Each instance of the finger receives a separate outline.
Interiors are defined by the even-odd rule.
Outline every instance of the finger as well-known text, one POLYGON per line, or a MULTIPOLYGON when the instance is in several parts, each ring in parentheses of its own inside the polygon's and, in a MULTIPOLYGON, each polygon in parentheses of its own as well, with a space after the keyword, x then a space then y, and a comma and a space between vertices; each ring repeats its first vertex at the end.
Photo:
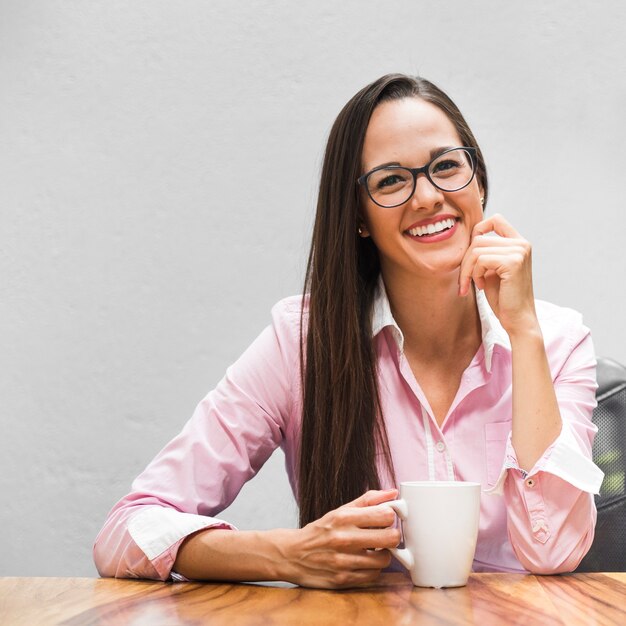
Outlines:
POLYGON ((488 283, 492 279, 499 279, 497 273, 493 270, 488 270, 480 276, 477 276, 474 280, 476 287, 481 290, 485 290, 488 283))
POLYGON ((494 272, 498 277, 502 277, 509 268, 509 264, 507 262, 509 259, 505 256, 497 254, 499 255, 483 255, 479 256, 476 263, 472 274, 472 278, 479 289, 484 289, 485 285, 485 280, 488 274, 493 276, 494 272))
POLYGON ((468 263, 477 262, 481 257, 488 256, 501 256, 504 262, 508 259, 513 259, 516 261, 527 256, 527 250, 524 246, 518 245, 505 245, 503 246, 480 246, 471 249, 468 254, 468 263))
POLYGON ((379 550, 362 550, 352 553, 338 552, 333 555, 331 566, 336 570, 347 570, 349 571, 371 569, 383 569, 389 566, 391 562, 391 553, 386 549, 379 550))
POLYGON ((355 570, 347 572, 337 572, 332 577, 331 588, 342 589, 354 587, 365 584, 370 584, 377 580, 380 575, 380 570, 376 569, 366 569, 362 570, 355 570))
POLYGON ((398 497, 398 489, 388 489, 386 490, 370 490, 365 493, 354 500, 342 506, 345 507, 366 507, 376 505, 385 502, 393 500, 398 497))
POLYGON ((523 238, 511 238, 481 234, 473 237, 471 245, 471 249, 486 247, 496 247, 503 248, 516 247, 522 249, 530 248, 530 244, 523 238))
MULTIPOLYGON (((469 291, 471 284, 471 280, 477 259, 477 245, 474 241, 479 238, 473 238, 461 262, 458 283, 458 292, 460 296, 466 296, 469 291)), ((481 237, 482 241, 487 240, 494 240, 494 237, 481 237)))
POLYGON ((484 237, 489 233, 494 233, 506 240, 517 239, 519 244, 525 247, 530 246, 512 225, 501 214, 494 214, 494 215, 476 224, 472 231, 471 242, 467 252, 462 261, 461 266, 461 271, 459 275, 459 288, 458 292, 460 296, 466 296, 471 285, 471 278, 475 261, 467 254, 476 247, 483 246, 506 245, 506 241, 501 241, 494 237, 484 237))
POLYGON ((494 215, 476 224, 472 232, 473 237, 477 235, 485 234, 490 232, 494 232, 502 237, 511 238, 522 238, 518 231, 500 214, 494 214, 494 215))
POLYGON ((366 569, 360 570, 319 572, 317 571, 306 574, 298 580, 298 584, 303 587, 323 589, 343 589, 352 587, 356 587, 360 585, 373 583, 380 576, 380 570, 376 569, 366 569))
POLYGON ((388 550, 392 548, 396 548, 399 544, 401 540, 401 533, 400 528, 395 528, 377 529, 368 529, 363 531, 363 541, 361 545, 366 545, 366 550, 388 550))
POLYGON ((527 259, 522 251, 517 251, 513 250, 506 253, 500 251, 481 253, 477 255, 472 277, 483 275, 486 270, 495 270, 501 278, 507 273, 514 274, 523 268, 527 259))
POLYGON ((361 550, 377 550, 395 548, 399 544, 401 537, 399 528, 386 528, 384 529, 359 529, 358 531, 349 533, 337 533, 329 543, 336 549, 343 552, 355 552, 361 550))
POLYGON ((334 511, 329 512, 326 517, 326 521, 332 527, 347 527, 364 529, 367 528, 387 528, 395 525, 396 517, 394 511, 388 506, 378 505, 367 507, 342 507, 334 511))
POLYGON ((461 263, 460 268, 458 287, 458 292, 460 296, 466 296, 469 292, 471 284, 471 280, 477 258, 474 247, 471 243, 470 246, 466 252, 461 263))
POLYGON ((373 550, 356 548, 352 550, 337 550, 327 547, 325 550, 309 555, 302 565, 309 573, 330 574, 337 572, 348 572, 360 570, 380 570, 388 567, 391 563, 391 554, 389 550, 385 549, 373 550))
MULTIPOLYGON (((476 271, 476 265, 486 258, 497 257, 501 257, 501 262, 498 267, 509 264, 517 264, 529 255, 530 244, 521 239, 519 243, 510 244, 511 240, 503 239, 499 240, 494 238, 483 237, 477 246, 472 245, 468 250, 462 262, 459 280, 459 295, 464 296, 468 294, 472 278, 480 290, 485 286, 481 283, 476 282, 476 278, 481 276, 481 273, 476 271)), ((494 270, 492 258, 492 264, 490 268, 494 270)))
POLYGON ((471 281, 471 277, 476 260, 473 254, 474 247, 471 243, 461 262, 458 283, 458 292, 459 296, 466 296, 469 291, 471 281))

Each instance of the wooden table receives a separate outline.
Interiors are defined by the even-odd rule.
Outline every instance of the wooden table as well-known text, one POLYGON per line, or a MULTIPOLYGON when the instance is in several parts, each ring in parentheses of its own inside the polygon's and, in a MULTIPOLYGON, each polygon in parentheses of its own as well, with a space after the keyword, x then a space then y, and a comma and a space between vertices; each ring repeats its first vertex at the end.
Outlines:
POLYGON ((376 586, 345 591, 328 591, 249 584, 169 583, 123 580, 76 578, 0 578, 0 624, 8 626, 61 624, 67 626, 90 625, 175 626, 180 624, 241 625, 342 625, 475 624, 479 626, 529 624, 541 626, 558 625, 626 625, 626 573, 606 574, 580 574, 546 577, 510 574, 472 574, 466 587, 440 590, 415 588, 403 574, 384 574, 376 586))

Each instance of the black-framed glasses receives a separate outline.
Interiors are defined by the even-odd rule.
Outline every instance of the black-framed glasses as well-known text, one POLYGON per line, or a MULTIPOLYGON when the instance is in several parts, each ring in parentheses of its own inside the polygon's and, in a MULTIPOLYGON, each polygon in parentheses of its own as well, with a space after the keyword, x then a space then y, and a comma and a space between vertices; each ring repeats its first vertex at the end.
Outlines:
POLYGON ((438 155, 423 167, 415 168, 410 168, 398 166, 381 166, 373 169, 359 178, 357 182, 366 188, 370 198, 378 205, 385 208, 391 208, 399 206, 407 202, 414 194, 418 175, 423 173, 435 187, 445 192, 451 192, 458 191, 470 184, 474 177, 476 169, 476 149, 472 147, 459 147, 449 149, 438 155))

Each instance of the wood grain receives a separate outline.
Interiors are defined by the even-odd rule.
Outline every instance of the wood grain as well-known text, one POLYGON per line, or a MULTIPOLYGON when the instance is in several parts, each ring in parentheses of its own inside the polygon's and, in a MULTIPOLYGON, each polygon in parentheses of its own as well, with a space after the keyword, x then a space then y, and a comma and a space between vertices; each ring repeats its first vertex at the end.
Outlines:
POLYGON ((9 626, 58 625, 68 626, 99 625, 166 626, 205 624, 220 626, 295 624, 299 626, 359 624, 381 626, 416 624, 425 625, 475 625, 479 626, 537 624, 542 626, 565 625, 626 625, 626 574, 612 573, 541 577, 510 574, 472 574, 466 587, 440 590, 415 588, 403 574, 384 574, 377 586, 343 591, 330 591, 246 584, 174 583, 107 579, 65 578, 0 578, 0 624, 9 626))
POLYGON ((608 574, 580 574, 557 577, 538 577, 538 581, 547 592, 564 623, 574 626, 589 626, 597 624, 612 624, 622 626, 626 625, 626 573, 612 573, 608 574))

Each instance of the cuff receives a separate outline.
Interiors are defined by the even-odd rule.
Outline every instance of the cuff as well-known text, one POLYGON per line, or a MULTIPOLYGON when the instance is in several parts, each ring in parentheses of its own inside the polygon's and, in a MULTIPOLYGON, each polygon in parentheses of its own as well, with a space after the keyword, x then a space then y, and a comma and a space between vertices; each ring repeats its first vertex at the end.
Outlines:
POLYGON ((582 491, 598 495, 605 474, 589 457, 581 448, 574 435, 572 427, 569 422, 563 421, 561 432, 555 441, 549 447, 528 473, 520 468, 517 459, 512 443, 510 432, 507 441, 504 462, 497 481, 492 488, 485 490, 485 494, 502 495, 504 491, 504 484, 509 470, 517 470, 523 478, 532 477, 539 472, 547 472, 564 480, 582 491))
POLYGON ((175 509, 158 506, 151 506, 145 508, 131 517, 128 523, 128 531, 136 545, 142 550, 148 559, 152 561, 170 549, 176 544, 189 535, 200 530, 211 527, 215 527, 227 529, 236 529, 231 524, 217 518, 181 512, 175 509))

